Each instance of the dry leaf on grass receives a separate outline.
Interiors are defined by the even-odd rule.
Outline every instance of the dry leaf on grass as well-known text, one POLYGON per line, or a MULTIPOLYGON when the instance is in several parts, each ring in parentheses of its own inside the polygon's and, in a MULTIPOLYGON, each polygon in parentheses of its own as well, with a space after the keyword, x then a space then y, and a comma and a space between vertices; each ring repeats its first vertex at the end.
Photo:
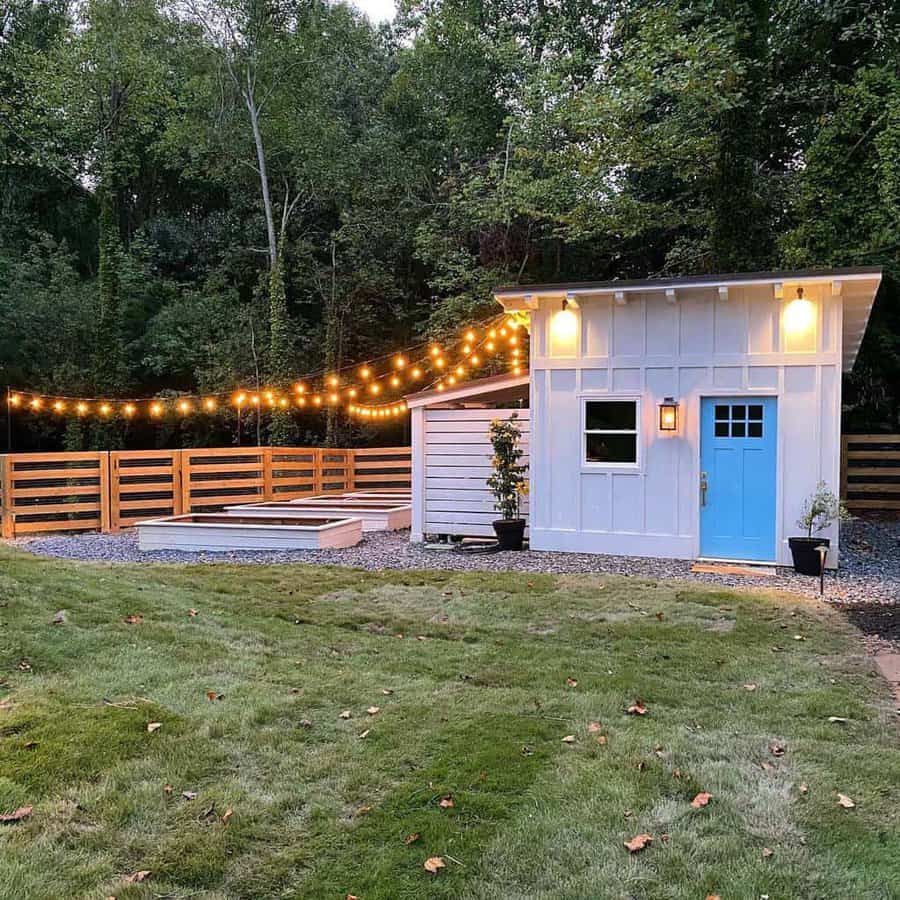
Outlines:
POLYGON ((577 680, 571 677, 566 677, 566 685, 572 688, 576 688, 578 684, 577 680))
POLYGON ((367 714, 371 716, 377 715, 380 711, 380 707, 376 706, 370 706, 367 710, 367 714))
POLYGON ((743 686, 744 689, 750 692, 757 690, 757 684, 753 683, 745 683, 743 686))
POLYGON ((587 727, 588 733, 595 734, 599 734, 602 728, 600 721, 591 721, 587 727))
POLYGON ((385 688, 387 689, 382 689, 382 694, 386 696, 390 696, 394 693, 394 689, 385 688))
POLYGON ((28 806, 20 807, 10 814, 0 814, 0 823, 9 824, 13 824, 21 821, 31 816, 34 807, 30 805, 28 806))
POLYGON ((147 724, 147 729, 146 729, 148 733, 153 733, 157 731, 162 727, 162 723, 158 722, 151 722, 147 724))
POLYGON ((720 896, 717 894, 708 894, 706 898, 706 900, 720 900, 720 896))
POLYGON ((644 703, 641 699, 636 699, 634 703, 627 708, 627 714, 634 715, 642 716, 646 714, 648 710, 644 703))
POLYGON ((799 785, 799 792, 804 795, 808 793, 808 785, 804 782, 799 785))
POLYGON ((429 857, 424 863, 423 866, 429 873, 436 875, 441 869, 445 868, 445 864, 443 858, 439 856, 429 857))
POLYGON ((846 724, 849 720, 845 717, 833 716, 828 716, 828 723, 842 724, 846 724))
POLYGON ((624 846, 632 853, 636 853, 645 849, 653 840, 653 837, 649 834, 643 833, 637 835, 630 840, 624 842, 624 846))
POLYGON ((66 614, 65 610, 61 610, 56 613, 51 621, 51 623, 55 625, 60 624, 66 624, 66 614))
POLYGON ((197 796, 197 792, 191 791, 182 791, 182 798, 188 801, 194 800, 197 796))
POLYGON ((151 876, 151 872, 148 870, 141 870, 125 877, 124 880, 127 883, 140 883, 145 881, 151 876))
POLYGON ((371 732, 371 729, 366 729, 357 736, 361 739, 366 739, 371 732))
POLYGON ((163 790, 164 794, 169 795, 173 794, 173 787, 172 785, 167 783, 163 786, 163 790))
POLYGON ((840 806, 846 809, 851 809, 855 808, 856 804, 849 796, 839 793, 838 796, 838 802, 840 806))
POLYGON ((764 847, 762 851, 762 858, 766 859, 770 858, 774 853, 774 851, 768 847, 764 847))
POLYGON ((125 624, 142 624, 143 620, 143 614, 131 614, 133 615, 126 616, 124 620, 125 624))
POLYGON ((780 757, 784 755, 785 751, 785 746, 777 742, 772 742, 769 746, 769 751, 773 756, 780 757))
POLYGON ((346 720, 351 718, 351 711, 349 710, 342 710, 344 711, 340 712, 339 717, 346 720))
POLYGON ((691 807, 698 808, 705 807, 712 798, 712 794, 707 792, 700 792, 695 796, 691 802, 691 807))
POLYGON ((439 806, 444 809, 453 808, 455 804, 452 794, 447 794, 440 798, 439 802, 439 806))
POLYGON ((604 735, 600 735, 596 738, 598 745, 603 746, 607 745, 607 737, 604 735))
POLYGON ((214 691, 207 691, 207 697, 209 701, 224 700, 224 694, 218 693, 214 691))
POLYGON ((233 809, 230 807, 228 807, 223 814, 221 820, 223 825, 227 826, 233 816, 233 809))
POLYGON ((574 735, 570 734, 565 736, 561 740, 562 742, 570 744, 574 743, 576 739, 574 735))
POLYGON ((403 843, 404 845, 408 846, 420 840, 421 835, 417 832, 408 835, 404 838, 403 843))
POLYGON ((198 614, 198 610, 193 608, 190 608, 188 612, 189 616, 192 617, 196 617, 198 614))

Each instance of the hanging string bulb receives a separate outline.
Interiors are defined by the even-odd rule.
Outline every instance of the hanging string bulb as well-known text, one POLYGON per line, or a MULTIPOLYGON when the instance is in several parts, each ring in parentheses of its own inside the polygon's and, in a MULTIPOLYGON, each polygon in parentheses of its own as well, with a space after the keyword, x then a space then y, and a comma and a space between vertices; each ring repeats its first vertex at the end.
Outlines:
POLYGON ((217 405, 214 398, 207 398, 204 402, 204 406, 207 411, 211 412, 215 411, 217 405))
POLYGON ((130 418, 134 416, 136 409, 135 405, 129 402, 125 404, 122 408, 123 413, 126 418, 130 418))

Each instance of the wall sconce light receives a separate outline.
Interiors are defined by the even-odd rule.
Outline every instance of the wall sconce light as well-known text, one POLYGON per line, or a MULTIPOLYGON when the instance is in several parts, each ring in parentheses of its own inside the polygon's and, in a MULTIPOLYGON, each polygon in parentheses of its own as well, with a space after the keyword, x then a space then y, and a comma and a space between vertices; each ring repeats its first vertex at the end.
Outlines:
POLYGON ((553 336, 563 342, 569 342, 574 341, 577 329, 577 321, 574 312, 569 308, 570 306, 568 299, 563 298, 560 311, 553 316, 552 322, 553 336))
POLYGON ((804 334, 811 331, 815 323, 815 307, 812 302, 804 298, 804 292, 802 287, 797 287, 797 298, 789 302, 784 309, 784 326, 787 333, 793 335, 804 334))
POLYGON ((659 405, 659 430, 662 432, 673 432, 677 430, 678 424, 678 403, 671 397, 666 397, 663 402, 659 405))

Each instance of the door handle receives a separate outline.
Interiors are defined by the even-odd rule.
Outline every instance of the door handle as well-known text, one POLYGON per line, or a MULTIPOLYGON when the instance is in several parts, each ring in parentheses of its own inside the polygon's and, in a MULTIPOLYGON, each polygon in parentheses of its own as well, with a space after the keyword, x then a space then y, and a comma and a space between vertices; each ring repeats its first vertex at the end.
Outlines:
POLYGON ((707 472, 700 472, 700 503, 701 507, 705 507, 707 504, 708 482, 708 477, 707 472))

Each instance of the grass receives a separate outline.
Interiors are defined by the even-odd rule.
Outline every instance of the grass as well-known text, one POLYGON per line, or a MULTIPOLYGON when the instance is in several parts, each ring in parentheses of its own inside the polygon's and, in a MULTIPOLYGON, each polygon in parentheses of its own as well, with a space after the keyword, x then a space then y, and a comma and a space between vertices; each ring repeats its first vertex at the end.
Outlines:
POLYGON ((754 595, 647 579, 428 572, 365 573, 333 567, 110 567, 45 560, 0 547, 0 813, 33 804, 31 818, 0 828, 0 896, 22 898, 346 898, 654 898, 887 898, 900 896, 900 732, 889 693, 847 625, 835 612, 793 597, 754 595), (655 836, 647 850, 631 856, 622 843, 643 831, 655 836), (435 878, 422 865, 435 854, 447 865, 435 878), (650 711, 641 718, 625 711, 640 696, 650 711), (714 795, 705 809, 690 806, 700 790, 714 795), (150 870, 143 883, 126 884, 125 875, 150 870), (838 792, 854 798, 855 809, 840 808, 838 792), (599 720, 605 745, 588 728, 599 720), (64 624, 51 624, 57 610, 67 611, 64 624))

